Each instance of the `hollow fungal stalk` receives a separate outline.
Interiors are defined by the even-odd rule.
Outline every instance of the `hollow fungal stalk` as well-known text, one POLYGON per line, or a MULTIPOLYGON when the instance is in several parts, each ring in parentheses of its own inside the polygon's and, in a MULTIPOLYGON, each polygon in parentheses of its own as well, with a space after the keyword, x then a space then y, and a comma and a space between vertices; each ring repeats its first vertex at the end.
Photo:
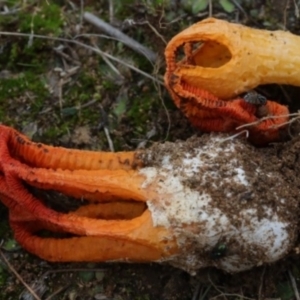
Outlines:
POLYGON ((300 86, 299 70, 300 66, 300 58, 298 54, 298 50, 300 46, 300 37, 289 32, 280 30, 274 31, 257 29, 212 18, 208 18, 189 27, 178 34, 170 41, 166 49, 166 57, 170 72, 179 77, 181 81, 196 87, 204 87, 209 92, 222 99, 229 99, 254 88, 260 85, 273 83, 300 86), (184 47, 186 56, 183 60, 179 61, 174 58, 175 49, 179 49, 180 47, 184 47))

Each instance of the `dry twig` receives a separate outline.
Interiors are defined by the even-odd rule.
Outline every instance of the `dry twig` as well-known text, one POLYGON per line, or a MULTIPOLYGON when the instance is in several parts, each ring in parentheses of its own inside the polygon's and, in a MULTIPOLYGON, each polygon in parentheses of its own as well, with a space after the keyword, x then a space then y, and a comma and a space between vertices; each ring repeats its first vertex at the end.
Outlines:
POLYGON ((107 139, 110 151, 112 152, 116 151, 114 149, 114 145, 111 139, 109 129, 107 127, 107 116, 102 105, 100 103, 100 107, 103 120, 102 124, 105 135, 107 139))
POLYGON ((288 274, 290 279, 294 292, 296 300, 300 300, 300 297, 296 282, 296 281, 291 271, 289 269, 288 274))
POLYGON ((3 261, 5 262, 9 269, 16 277, 24 286, 28 291, 30 293, 31 293, 34 298, 34 299, 38 300, 42 300, 41 299, 35 292, 23 279, 15 269, 10 263, 5 256, 1 249, 0 250, 0 255, 3 261))
POLYGON ((145 56, 150 62, 155 63, 157 56, 154 52, 149 49, 123 33, 109 24, 92 14, 88 12, 85 12, 83 16, 84 20, 88 22, 107 34, 114 37, 121 42, 135 51, 145 56))
POLYGON ((258 298, 259 300, 263 299, 262 293, 264 278, 265 273, 266 269, 266 265, 263 269, 261 276, 261 280, 258 293, 258 298))
POLYGON ((195 292, 194 292, 192 300, 198 300, 205 299, 211 287, 211 285, 207 286, 205 290, 201 289, 201 283, 199 283, 196 288, 195 292))
POLYGON ((211 300, 214 299, 220 299, 219 297, 221 296, 226 297, 226 296, 230 297, 234 297, 238 299, 253 300, 255 299, 247 297, 246 297, 240 294, 232 293, 226 293, 221 291, 214 283, 210 277, 209 275, 208 278, 211 284, 215 289, 215 290, 219 292, 220 294, 214 297, 210 298, 211 300))
POLYGON ((261 118, 258 120, 251 123, 244 124, 235 128, 236 130, 240 130, 240 129, 257 125, 266 120, 271 119, 275 119, 289 117, 295 117, 286 122, 276 126, 277 127, 271 126, 269 127, 272 128, 276 128, 284 126, 288 124, 291 124, 295 119, 299 119, 300 115, 298 111, 297 113, 293 113, 285 115, 272 116, 268 116, 261 118))
POLYGON ((59 294, 67 289, 71 284, 69 282, 68 284, 64 286, 59 288, 55 291, 49 296, 44 300, 50 300, 57 296, 59 294))
POLYGON ((235 138, 244 134, 245 134, 246 139, 250 138, 249 137, 249 131, 247 130, 243 130, 239 132, 226 138, 221 140, 220 143, 222 143, 226 141, 231 140, 235 138))
POLYGON ((90 46, 78 41, 69 39, 62 38, 58 38, 49 36, 34 34, 33 35, 24 33, 8 32, 6 32, 0 31, 0 35, 10 36, 29 37, 33 36, 35 38, 65 42, 77 45, 90 50, 93 52, 106 57, 113 61, 114 61, 121 64, 142 75, 150 79, 155 82, 160 83, 158 84, 164 85, 164 82, 145 72, 135 67, 134 66, 123 61, 99 49, 90 46))

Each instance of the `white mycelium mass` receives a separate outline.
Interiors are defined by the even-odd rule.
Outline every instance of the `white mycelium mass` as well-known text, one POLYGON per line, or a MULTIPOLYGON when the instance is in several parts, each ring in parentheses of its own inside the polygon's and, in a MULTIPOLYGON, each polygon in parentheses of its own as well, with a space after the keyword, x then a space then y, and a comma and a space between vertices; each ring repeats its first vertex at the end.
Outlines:
POLYGON ((146 178, 142 188, 154 190, 157 195, 146 202, 152 214, 154 226, 162 226, 169 229, 173 236, 166 236, 165 240, 176 238, 180 253, 172 258, 169 262, 192 273, 201 267, 210 266, 216 266, 230 272, 241 271, 262 263, 275 261, 281 257, 290 249, 295 237, 295 229, 290 227, 290 215, 286 213, 286 207, 288 192, 282 187, 286 184, 279 174, 273 174, 264 169, 264 159, 251 159, 255 154, 253 149, 244 142, 236 139, 223 142, 219 136, 208 136, 203 143, 196 139, 174 144, 167 143, 153 148, 147 153, 147 166, 140 171, 146 178))

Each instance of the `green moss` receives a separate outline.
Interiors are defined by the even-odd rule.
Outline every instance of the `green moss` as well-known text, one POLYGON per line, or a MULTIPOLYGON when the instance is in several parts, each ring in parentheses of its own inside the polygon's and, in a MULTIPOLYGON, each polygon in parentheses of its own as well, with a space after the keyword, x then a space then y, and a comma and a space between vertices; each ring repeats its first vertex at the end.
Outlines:
MULTIPOLYGON (((64 20, 61 13, 61 8, 54 3, 47 1, 42 1, 39 6, 31 6, 29 1, 28 5, 21 7, 20 11, 17 16, 12 19, 9 15, 1 18, 0 24, 3 30, 15 31, 23 33, 44 35, 49 36, 58 36, 62 31, 64 20), (14 29, 16 21, 18 21, 18 27, 14 29)), ((18 70, 28 68, 34 68, 35 72, 42 72, 45 68, 45 63, 48 62, 49 56, 49 52, 54 41, 52 41, 31 37, 26 38, 22 37, 19 38, 15 37, 10 42, 4 45, 0 58, 0 63, 4 68, 18 70)), ((21 1, 10 1, 11 6, 21 1)))
POLYGON ((78 76, 77 80, 76 81, 81 84, 75 85, 74 84, 68 93, 68 99, 72 101, 78 101, 82 104, 91 100, 96 88, 97 84, 97 78, 94 77, 90 75, 86 71, 82 71, 78 76))
POLYGON ((55 143, 56 140, 58 136, 61 136, 69 132, 69 129, 67 124, 58 124, 60 125, 55 125, 45 128, 45 130, 43 132, 43 142, 44 140, 47 144, 47 141, 52 144, 55 143))
POLYGON ((17 123, 22 124, 28 121, 33 121, 38 115, 44 105, 45 100, 49 94, 48 90, 45 88, 45 84, 42 78, 38 75, 31 72, 25 72, 18 75, 13 75, 9 78, 3 79, 0 82, 0 121, 5 124, 13 126, 17 123))
POLYGON ((127 114, 128 117, 134 122, 136 130, 140 132, 144 131, 147 120, 149 120, 149 114, 153 108, 153 105, 155 101, 156 103, 156 99, 151 93, 149 94, 143 94, 142 99, 139 97, 135 97, 132 101, 130 105, 130 108, 127 114))
POLYGON ((5 266, 0 264, 0 288, 3 287, 5 287, 7 281, 8 275, 8 273, 5 267, 5 266))
POLYGON ((85 108, 81 110, 80 114, 80 118, 84 124, 85 123, 87 122, 90 124, 94 124, 100 121, 101 112, 100 109, 96 108, 97 109, 90 107, 92 108, 85 108))
POLYGON ((23 96, 25 92, 31 92, 34 94, 34 98, 31 104, 31 108, 33 112, 40 110, 41 107, 45 98, 49 93, 45 86, 44 80, 38 75, 31 72, 27 72, 23 73, 18 74, 20 75, 9 77, 11 78, 5 78, 0 81, 0 100, 2 104, 9 103, 8 99, 12 99, 23 96))
POLYGON ((19 18, 20 22, 19 23, 19 28, 21 32, 28 33, 40 34, 47 35, 52 34, 50 35, 56 36, 61 33, 61 28, 63 24, 63 18, 61 14, 61 8, 55 4, 50 1, 42 1, 41 5, 33 10, 30 14, 29 12, 24 10, 20 13, 19 18))
POLYGON ((44 41, 39 40, 34 42, 31 46, 27 45, 25 40, 22 40, 22 42, 16 43, 10 43, 6 48, 5 46, 4 51, 0 57, 0 64, 7 69, 13 70, 14 72, 21 71, 31 69, 36 73, 41 73, 45 68, 46 64, 49 60, 49 51, 47 46, 44 41))

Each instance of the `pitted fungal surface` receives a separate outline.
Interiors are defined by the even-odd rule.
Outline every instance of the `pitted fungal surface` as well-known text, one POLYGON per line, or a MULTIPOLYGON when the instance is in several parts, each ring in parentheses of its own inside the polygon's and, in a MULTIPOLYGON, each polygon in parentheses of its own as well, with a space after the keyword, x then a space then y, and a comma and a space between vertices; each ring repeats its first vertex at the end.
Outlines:
POLYGON ((142 158, 146 167, 139 171, 147 177, 142 188, 156 189, 157 195, 152 199, 148 199, 147 204, 152 214, 154 225, 170 228, 176 238, 181 254, 172 258, 171 263, 192 273, 203 266, 215 266, 231 272, 241 271, 266 262, 272 262, 284 256, 291 248, 296 238, 298 212, 297 189, 295 185, 289 185, 289 181, 281 171, 283 167, 276 154, 277 150, 273 148, 255 149, 245 141, 238 139, 229 139, 224 141, 224 135, 206 135, 199 138, 192 138, 185 142, 168 143, 157 145, 146 151, 142 158))

